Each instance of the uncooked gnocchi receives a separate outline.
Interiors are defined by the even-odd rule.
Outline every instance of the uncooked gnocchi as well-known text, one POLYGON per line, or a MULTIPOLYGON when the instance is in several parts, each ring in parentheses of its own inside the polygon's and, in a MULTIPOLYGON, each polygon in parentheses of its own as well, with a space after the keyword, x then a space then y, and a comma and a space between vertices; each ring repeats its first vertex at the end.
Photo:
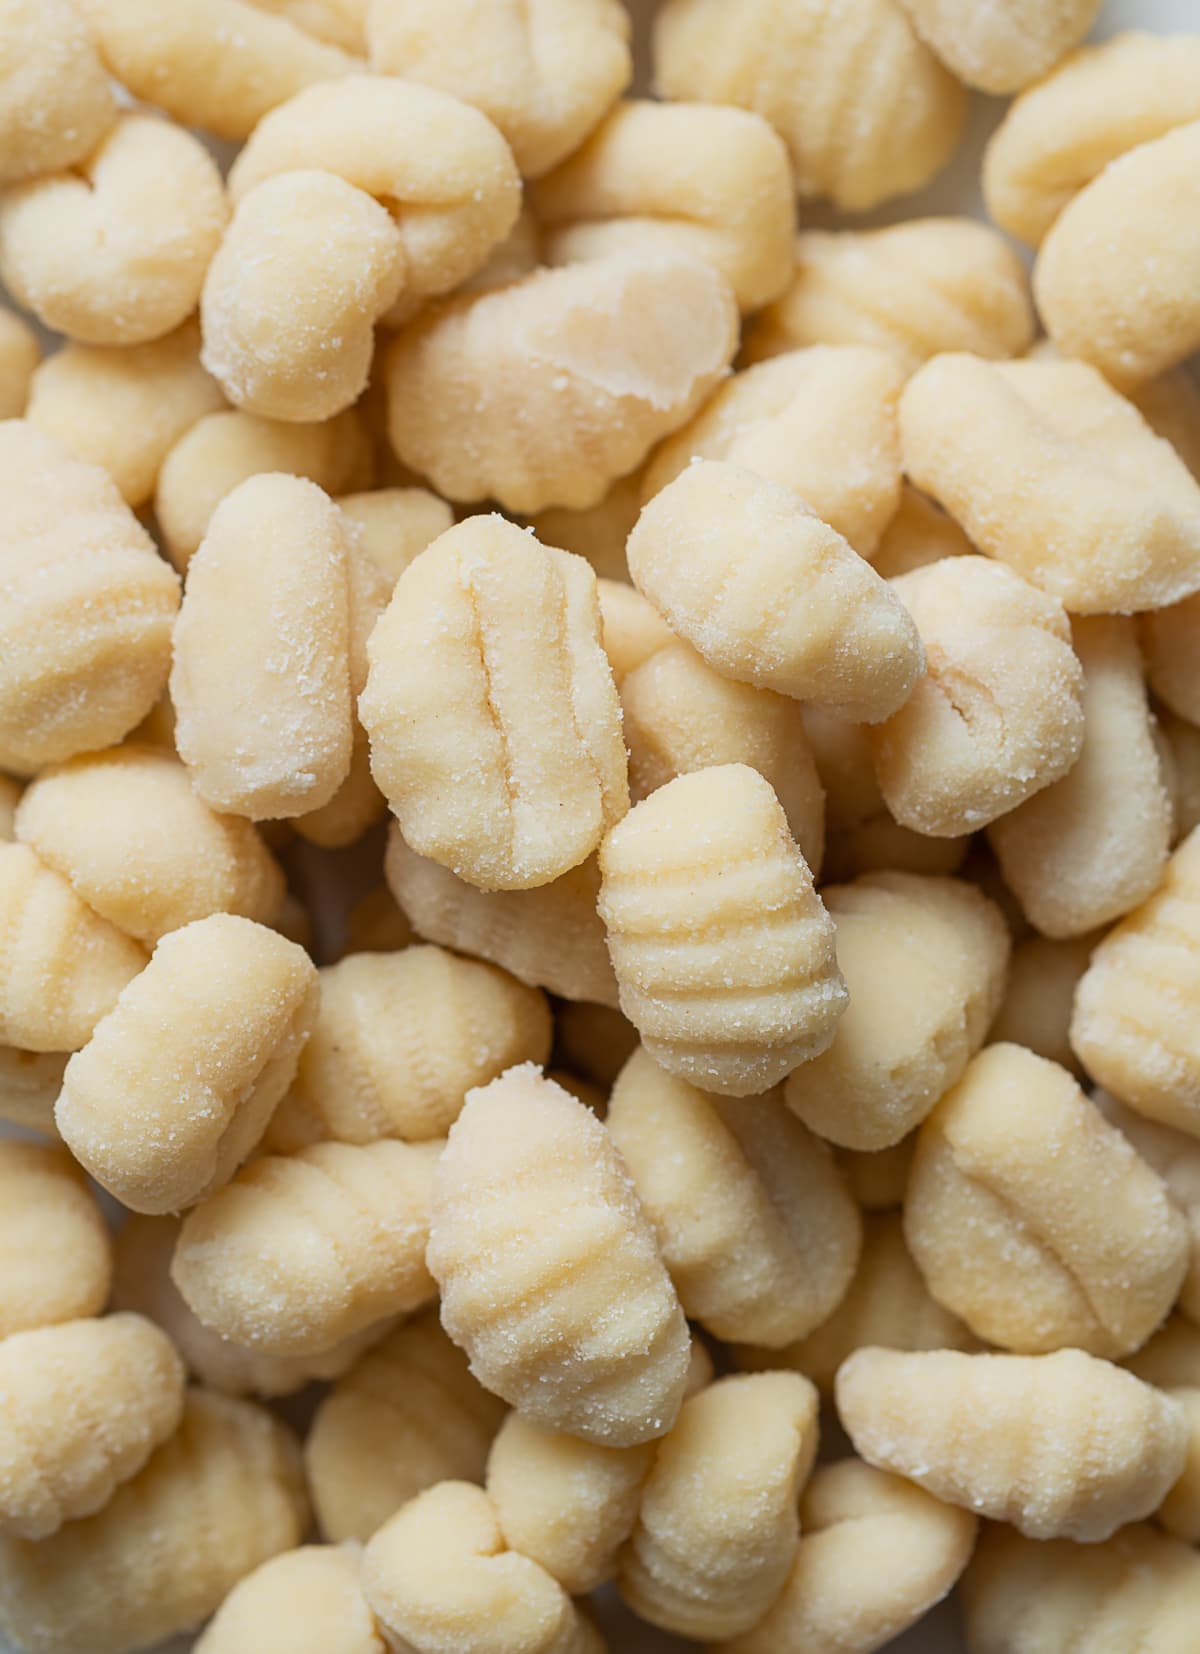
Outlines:
POLYGON ((861 211, 924 186, 948 163, 961 135, 966 105, 964 90, 916 35, 899 0, 874 0, 831 8, 816 0, 754 0, 733 12, 719 0, 669 0, 657 13, 654 40, 655 79, 660 92, 670 99, 691 98, 752 108, 774 124, 789 145, 801 196, 828 196, 842 210, 861 211))
POLYGON ((1080 937, 1118 918, 1151 896, 1161 880, 1172 837, 1172 810, 1145 685, 1135 629, 1129 618, 1096 616, 1073 621, 1072 645, 1083 670, 1083 743, 1078 759, 1064 777, 991 823, 988 836, 1006 882, 1039 934, 1052 938, 1080 937))
POLYGON ((735 374, 712 395, 694 419, 657 449, 642 479, 642 498, 648 503, 696 459, 725 461, 796 492, 806 507, 846 539, 860 555, 870 558, 901 501, 901 462, 896 410, 904 379, 903 369, 887 351, 867 347, 822 345, 790 352, 735 374))
POLYGON ((600 850, 600 903, 624 1014, 637 1028, 649 1055, 668 1070, 707 1090, 738 1097, 763 1092, 829 1046, 848 999, 834 955, 833 927, 772 788, 757 772, 736 763, 680 775, 639 804, 609 833, 600 850))
POLYGON ((303 949, 266 927, 232 914, 215 914, 171 932, 159 942, 148 965, 122 993, 112 1011, 100 1021, 87 1045, 69 1062, 54 1115, 61 1137, 98 1182, 134 1210, 150 1213, 178 1212, 224 1186, 254 1149, 294 1075, 299 1055, 316 1021, 319 992, 317 972, 303 949))
POLYGON ((198 794, 215 809, 259 820, 293 816, 328 802, 348 774, 353 741, 346 547, 336 507, 315 484, 298 477, 260 474, 245 481, 219 504, 192 563, 174 635, 170 690, 176 713, 176 743, 198 794))
POLYGON ((899 577, 892 585, 916 623, 929 667, 899 710, 869 731, 877 781, 890 811, 901 824, 927 835, 951 837, 986 826, 1066 775, 1079 757, 1085 737, 1084 671, 1071 645, 1071 631, 1061 602, 1003 565, 975 555, 947 558, 899 577))
POLYGON ((386 1140, 362 1146, 322 1143, 288 1157, 258 1157, 229 1184, 187 1213, 171 1264, 171 1276, 191 1309, 211 1329, 256 1351, 288 1357, 323 1353, 377 1321, 421 1308, 435 1293, 425 1260, 433 1179, 441 1143, 407 1144, 386 1140))
POLYGON ((1150 898, 1101 939, 1077 988, 1070 1032, 1071 1044, 1090 1075, 1117 1099, 1149 1117, 1200 1137, 1200 1038, 1189 1006, 1193 993, 1200 990, 1200 829, 1194 829, 1168 861, 1161 884, 1150 898))
POLYGON ((690 465, 646 504, 626 546, 633 583, 714 668, 728 676, 832 709, 855 721, 873 723, 887 718, 904 704, 926 664, 915 625, 899 598, 852 547, 789 490, 730 463, 700 459, 690 465))
POLYGON ((19 774, 119 741, 150 711, 167 680, 172 625, 179 605, 179 584, 105 472, 74 457, 65 447, 21 419, 0 423, 0 491, 7 502, 0 537, 0 622, 5 644, 0 660, 0 766, 19 774))
POLYGON ((482 1480, 492 1440, 505 1414, 505 1405, 470 1376, 465 1355, 453 1344, 440 1325, 436 1309, 429 1309, 400 1325, 341 1376, 317 1408, 304 1448, 306 1473, 320 1530, 328 1540, 366 1542, 392 1513, 426 1488, 449 1479, 482 1480))
POLYGON ((1175 1302, 1188 1264, 1188 1228, 1169 1195, 1168 1186, 1088 1100, 1070 1074, 1019 1046, 995 1044, 980 1053, 922 1126, 905 1197, 904 1224, 907 1243, 934 1296, 989 1343, 1027 1354, 1070 1347, 1116 1359, 1131 1353, 1153 1333, 1175 1302))
POLYGON ((1200 585, 1200 486, 1170 444, 1157 436, 1139 413, 1085 363, 1032 361, 992 363, 964 355, 946 355, 928 363, 909 381, 900 403, 900 423, 905 465, 911 480, 947 508, 978 547, 1055 596, 1074 614, 1125 613, 1157 608, 1191 595, 1200 585))
POLYGON ((947 1350, 906 1353, 868 1348, 852 1354, 839 1371, 836 1387, 838 1413, 857 1451, 870 1463, 910 1479, 934 1495, 996 1521, 1007 1521, 1029 1538, 1098 1542, 1154 1511, 1184 1468, 1188 1434, 1186 1417, 1179 1404, 1119 1368, 1072 1348, 1041 1356, 966 1354, 947 1350))
POLYGON ((441 1318, 451 1336, 468 1353, 475 1376, 537 1423, 607 1445, 628 1446, 666 1434, 678 1413, 687 1379, 689 1340, 682 1309, 660 1256, 653 1229, 613 1143, 586 1107, 526 1064, 471 1094, 451 1133, 436 1179, 427 1261, 441 1292, 441 1318))
POLYGON ((793 1071, 784 1087, 786 1104, 811 1129, 845 1148, 871 1152, 891 1148, 913 1130, 962 1072, 983 1041, 1003 995, 1010 943, 999 911, 967 882, 895 872, 867 874, 851 885, 824 887, 822 898, 834 922, 837 959, 850 999, 829 1049, 793 1071))
POLYGON ((481 889, 522 890, 550 883, 585 860, 627 807, 626 757, 620 734, 620 704, 602 645, 595 577, 583 559, 541 545, 532 534, 493 516, 471 518, 435 541, 402 574, 388 609, 370 636, 370 671, 359 709, 371 740, 371 765, 410 846, 481 889))
POLYGON ((708 261, 728 279, 743 311, 754 311, 779 295, 790 277, 794 190, 786 148, 765 120, 751 113, 726 107, 632 100, 619 105, 581 147, 532 192, 548 264, 558 265, 630 251, 679 250, 708 261))
POLYGON ((796 238, 791 286, 763 310, 749 331, 746 354, 753 361, 814 345, 864 345, 889 351, 911 372, 937 353, 961 350, 997 358, 1023 355, 1033 339, 1034 321, 1027 274, 1009 243, 991 228, 966 218, 929 218, 864 232, 805 230, 796 238))
POLYGON ((320 973, 320 1007, 288 1097, 272 1120, 267 1138, 274 1151, 286 1153, 323 1139, 361 1143, 392 1136, 411 1142, 444 1137, 459 1112, 467 1092, 521 1062, 545 1063, 551 1047, 551 1017, 543 996, 494 967, 430 946, 417 946, 394 952, 352 954, 320 973))
POLYGON ((686 1313, 724 1341, 783 1345, 804 1337, 836 1307, 847 1289, 859 1255, 859 1216, 827 1148, 787 1112, 779 1094, 744 1100, 709 1095, 658 1067, 641 1049, 628 1060, 617 1079, 606 1114, 608 1130, 658 1234, 660 1247, 686 1313))
POLYGON ((799 1537, 798 1496, 812 1468, 817 1446, 817 1397, 812 1385, 794 1373, 767 1373, 725 1377, 685 1402, 673 1430, 659 1446, 642 1495, 636 1525, 619 1559, 618 1582, 622 1595, 643 1619, 677 1633, 710 1641, 748 1630, 777 1598, 795 1559, 799 1537))

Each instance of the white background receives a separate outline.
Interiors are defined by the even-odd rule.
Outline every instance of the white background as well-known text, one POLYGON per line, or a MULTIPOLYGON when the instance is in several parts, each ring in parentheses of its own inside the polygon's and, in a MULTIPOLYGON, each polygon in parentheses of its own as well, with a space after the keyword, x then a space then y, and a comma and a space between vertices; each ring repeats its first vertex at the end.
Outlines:
MULTIPOLYGON (((983 217, 979 186, 980 157, 987 138, 1003 112, 1005 102, 976 95, 966 138, 952 166, 928 190, 893 203, 854 220, 856 224, 881 224, 927 214, 968 213, 983 217)), ((1200 33, 1200 0, 1106 0, 1094 33, 1097 39, 1132 27, 1164 33, 1180 32, 1200 33)), ((936 1611, 908 1634, 890 1645, 891 1654, 966 1654, 952 1602, 936 1611)), ((614 1600, 603 1605, 612 1654, 678 1654, 698 1646, 679 1641, 631 1623, 614 1600)), ((638 33, 640 86, 648 85, 647 27, 655 9, 654 0, 626 0, 634 14, 638 33)), ((802 222, 826 224, 836 220, 822 209, 803 209, 802 222)), ((188 1654, 191 1642, 181 1639, 157 1654, 188 1654)), ((18 1654, 1 1637, 0 1654, 18 1654)), ((332 1647, 325 1654, 341 1654, 332 1647)))

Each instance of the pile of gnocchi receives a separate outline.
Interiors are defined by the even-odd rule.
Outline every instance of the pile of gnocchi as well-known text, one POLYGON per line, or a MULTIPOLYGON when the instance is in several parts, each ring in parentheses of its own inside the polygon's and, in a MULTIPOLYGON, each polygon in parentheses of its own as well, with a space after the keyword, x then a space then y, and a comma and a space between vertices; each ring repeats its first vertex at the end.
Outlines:
POLYGON ((714 1654, 873 1654, 955 1592, 970 1654, 1196 1654, 1200 1603, 1200 385, 1200 36, 1088 38, 1099 0, 660 0, 653 23, 653 96, 633 94, 632 19, 620 0, 0 0, 0 450, 0 1120, 0 1325, 0 1631, 21 1654, 131 1654, 188 1634, 197 1654, 620 1654, 686 1639, 714 1654), (981 173, 989 218, 854 219, 924 188, 958 152, 973 90, 1009 97, 981 173))

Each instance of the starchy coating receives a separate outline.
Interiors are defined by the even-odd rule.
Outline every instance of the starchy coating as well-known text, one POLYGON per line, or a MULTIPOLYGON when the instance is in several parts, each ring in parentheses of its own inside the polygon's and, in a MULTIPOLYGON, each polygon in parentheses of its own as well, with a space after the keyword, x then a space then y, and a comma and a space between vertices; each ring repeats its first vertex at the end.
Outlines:
POLYGON ((0 305, 0 419, 18 418, 24 413, 33 376, 41 358, 41 346, 33 329, 14 312, 0 305))
POLYGON ((602 1005, 564 1001, 554 1006, 556 1056, 574 1072, 608 1092, 638 1045, 637 1031, 620 1012, 602 1005))
POLYGON ((898 1350, 969 1349, 976 1346, 966 1326, 932 1298, 906 1246, 899 1212, 865 1215, 862 1248, 854 1278, 835 1310, 806 1338, 778 1350, 746 1346, 733 1351, 735 1362, 744 1369, 785 1368, 800 1372, 816 1384, 824 1398, 832 1395, 836 1375, 843 1361, 857 1349, 872 1346, 898 1350))
POLYGON ((0 183, 6 185, 83 163, 117 119, 117 104, 107 76, 79 9, 67 0, 3 0, 0 12, 0 183))
POLYGON ((195 1390, 188 1395, 180 1428, 102 1510, 39 1542, 0 1538, 0 1625, 28 1654, 126 1654, 202 1624, 243 1576, 271 1556, 299 1544, 309 1517, 296 1447, 287 1429, 261 1407, 195 1390))
POLYGON ((347 915, 343 954, 375 952, 390 953, 409 946, 415 941, 413 929, 387 886, 381 883, 354 904, 347 915))
POLYGON ((430 946, 414 946, 398 952, 353 954, 320 972, 320 1011, 289 1094, 272 1121, 267 1138, 273 1152, 286 1153, 324 1139, 360 1144, 391 1136, 414 1142, 444 1136, 459 1112, 468 1091, 491 1080, 516 1063, 548 1061, 553 1029, 544 996, 493 966, 430 946))
POLYGON ((98 1022, 112 1010, 122 990, 143 969, 147 954, 136 942, 85 905, 66 880, 43 864, 27 845, 0 841, 0 1042, 35 1052, 74 1052, 87 1042, 98 1022))
POLYGON ((167 1333, 196 1378, 208 1388, 231 1396, 254 1394, 269 1398, 289 1395, 315 1380, 326 1381, 340 1379, 387 1330, 388 1322, 371 1326, 325 1351, 304 1357, 285 1358, 266 1355, 222 1337, 199 1321, 183 1299, 168 1273, 180 1227, 180 1219, 131 1213, 125 1216, 114 1240, 115 1267, 112 1290, 112 1308, 145 1316, 167 1333))
POLYGON ((839 0, 831 7, 822 0, 751 0, 733 12, 719 0, 669 0, 657 13, 654 38, 655 79, 660 93, 671 99, 691 98, 752 108, 777 127, 791 151, 800 196, 827 196, 843 211, 862 211, 927 184, 948 163, 961 135, 966 106, 964 90, 916 35, 899 0, 839 0))
POLYGON ((538 1563, 506 1547, 495 1508, 484 1490, 462 1481, 444 1481, 404 1505, 372 1538, 363 1557, 366 1595, 392 1646, 424 1654, 603 1654, 605 1644, 588 1617, 573 1603, 559 1584, 538 1563))
POLYGON ((1088 33, 1101 6, 1098 0, 978 0, 901 0, 917 31, 947 67, 965 84, 993 94, 1009 94, 1043 78, 1088 33))
POLYGON ((585 860, 628 805, 628 792, 618 696, 602 645, 595 577, 585 560, 541 545, 533 535, 495 515, 470 518, 436 541, 406 569, 369 643, 370 674, 358 707, 371 739, 371 765, 410 846, 482 889, 520 890, 547 884, 585 860))
POLYGON ((689 1340, 681 1306, 663 1264, 649 1218, 605 1129, 582 1104, 526 1064, 468 1095, 436 1175, 428 1263, 441 1292, 443 1325, 469 1357, 475 1376, 537 1423, 607 1445, 630 1446, 665 1434, 675 1420, 687 1377, 689 1340))
POLYGON ((391 442, 399 459, 430 479, 438 493, 465 504, 493 496, 508 511, 533 513, 555 505, 581 509, 598 504, 615 480, 639 466, 655 443, 689 421, 724 374, 737 346, 737 311, 732 292, 717 271, 687 254, 632 255, 537 272, 507 287, 450 301, 431 309, 396 338, 384 357, 391 442))
POLYGON ((173 0, 165 9, 158 0, 75 0, 94 36, 107 67, 134 95, 164 109, 183 125, 201 127, 224 139, 244 140, 266 113, 310 84, 349 73, 355 64, 346 54, 314 39, 283 17, 269 16, 270 0, 173 0))
POLYGON ((962 1586, 968 1654, 1059 1654, 1073 1640, 1077 1646, 1123 1650, 1140 1647, 1155 1654, 1191 1654, 1200 1604, 1200 1558, 1194 1548, 1165 1537, 1146 1524, 1117 1534, 1105 1544, 1037 1543, 1001 1526, 987 1528, 962 1586))
POLYGON ((242 196, 228 230, 208 270, 202 298, 203 362, 233 404, 257 415, 290 422, 312 422, 330 418, 353 404, 366 387, 375 345, 374 326, 398 299, 404 284, 405 264, 401 233, 390 213, 370 196, 328 171, 307 169, 270 177, 242 196))
POLYGON ((182 572, 205 536, 217 505, 242 482, 259 473, 276 472, 308 478, 332 495, 367 482, 370 468, 369 438, 357 410, 349 410, 329 421, 313 424, 290 424, 266 420, 240 410, 223 410, 201 419, 169 452, 160 470, 153 509, 168 557, 182 572))
POLYGON ((0 1119, 24 1127, 53 1138, 58 1135, 52 1114, 60 1088, 67 1057, 64 1053, 36 1053, 0 1044, 0 1119))
POLYGON ((1079 1075, 1082 1071, 1070 1044, 1069 1031, 1076 988, 1087 967, 1097 938, 1091 935, 1059 941, 1032 935, 1014 944, 1004 998, 990 1028, 990 1040, 1018 1044, 1079 1075))
POLYGON ((597 505, 579 511, 554 508, 536 514, 529 523, 543 543, 556 546, 585 557, 593 566, 601 583, 601 589, 618 584, 628 592, 628 572, 625 555, 625 543, 640 511, 641 499, 641 475, 635 472, 616 481, 597 505))
POLYGON ((1184 1467, 1188 1430, 1181 1406, 1121 1369, 1073 1348, 1038 1356, 967 1354, 947 1350, 904 1353, 868 1347, 853 1354, 839 1371, 836 1388, 838 1413, 858 1453, 875 1466, 903 1475, 937 1496, 993 1520, 1007 1521, 1031 1539, 1071 1538, 1092 1544, 1155 1510, 1184 1467))
POLYGON ((756 310, 783 291, 791 271, 791 241, 795 223, 794 190, 787 149, 766 121, 752 113, 726 106, 629 100, 616 107, 583 146, 535 188, 532 200, 544 235, 545 262, 556 266, 628 251, 673 250, 690 253, 710 263, 728 279, 744 312, 756 310))
POLYGON ((506 1408, 471 1376, 465 1356, 444 1333, 434 1307, 398 1327, 347 1371, 319 1405, 304 1447, 306 1471, 320 1530, 328 1540, 366 1542, 391 1514, 426 1488, 448 1479, 482 1481, 492 1441, 506 1408))
POLYGON ((1160 607, 1192 594, 1200 583, 1200 488, 1170 444, 1155 435, 1137 410, 1085 363, 1026 361, 997 364, 964 355, 946 355, 927 364, 911 379, 900 402, 900 424, 906 468, 912 481, 949 509, 981 551, 996 557, 1055 596, 1075 613, 1123 613, 1160 607))
POLYGON ((26 416, 31 424, 56 439, 79 458, 102 467, 112 477, 127 504, 136 509, 153 497, 160 467, 168 452, 200 419, 223 406, 221 391, 199 363, 199 329, 190 321, 168 335, 141 345, 103 346, 69 343, 46 359, 32 376, 26 416))
POLYGON ((824 888, 821 896, 834 922, 838 963, 850 998, 829 1049, 791 1074, 783 1091, 788 1106, 813 1130, 842 1147, 861 1150, 889 1149, 915 1128, 962 1073, 983 1042, 1004 990, 1010 939, 996 906, 965 881, 930 878, 898 871, 866 874, 853 884, 824 888))
POLYGON ((107 1503, 117 1486, 129 1480, 179 1425, 184 1405, 184 1366, 169 1339, 151 1323, 137 1315, 119 1314, 97 1319, 82 1319, 12 1334, 0 1343, 0 1533, 41 1540, 58 1531, 64 1522, 92 1515, 107 1503))
POLYGON ((1033 278, 1038 307, 1049 335, 1066 354, 1090 362, 1118 383, 1139 384, 1176 366, 1200 348, 1200 259, 1193 228, 1200 206, 1200 118, 1117 159, 1065 207, 1041 246, 1033 278))
POLYGON ((1072 643, 1083 670, 1084 739, 1079 758, 1066 776, 991 824, 988 836, 1006 881, 1034 928, 1047 938, 1079 937, 1116 919, 1151 896, 1161 879, 1172 839, 1173 814, 1147 696, 1134 622, 1126 618, 1097 616, 1073 621, 1072 643))
POLYGON ((100 1314, 106 1304, 112 1272, 112 1241, 105 1221, 80 1168, 62 1147, 6 1139, 0 1142, 0 1261, 0 1339, 30 1329, 100 1314))
POLYGON ((1200 1137, 1200 1027, 1194 1014, 1195 997, 1200 991, 1200 830, 1193 830, 1168 861, 1159 889, 1101 940, 1077 989, 1070 1034, 1072 1046, 1092 1078, 1122 1102, 1146 1116, 1200 1137))
POLYGON ((799 1534, 798 1499, 816 1457, 818 1400, 815 1389, 796 1373, 765 1373, 725 1377, 685 1402, 674 1428, 659 1446, 643 1494, 634 1531, 620 1554, 618 1579, 622 1595, 643 1620, 683 1635, 709 1640, 733 1636, 750 1628, 776 1600, 795 1560, 799 1534))
POLYGON ((253 826, 242 818, 214 813, 193 791, 186 768, 167 750, 129 744, 46 768, 26 789, 17 814, 16 838, 33 849, 43 864, 63 876, 91 909, 150 948, 167 932, 214 913, 228 912, 269 925, 277 918, 285 898, 283 875, 253 826))
POLYGON ((170 691, 176 711, 176 742, 197 792, 214 808, 258 820, 297 815, 328 802, 347 775, 353 741, 346 554, 337 508, 313 482, 281 474, 250 477, 222 501, 191 564, 174 638, 170 691))
POLYGON ((833 927, 770 784, 745 765, 735 763, 679 776, 638 805, 609 833, 600 851, 601 889, 599 903, 625 1015, 638 1029, 647 1051, 661 1066, 706 1089, 737 1097, 766 1090, 829 1046, 848 997, 834 955, 833 927))
POLYGON ((496 963, 521 981, 572 1000, 591 1001, 616 1008, 618 991, 608 951, 604 926, 596 909, 601 880, 595 856, 548 884, 529 891, 484 892, 458 878, 447 869, 409 849, 394 822, 390 830, 384 870, 391 891, 417 934, 426 940, 496 963))
MULTIPOLYGON (((1124 1106, 1102 1091, 1093 1093, 1093 1101, 1103 1114, 1133 1145, 1139 1156, 1158 1173, 1165 1183, 1175 1205, 1184 1217, 1188 1235, 1188 1266, 1179 1295, 1178 1309, 1200 1325, 1200 1142, 1194 1137, 1153 1121, 1124 1106)), ((1195 1377, 1200 1386, 1200 1370, 1198 1366, 1195 1377)))
POLYGON ((441 1143, 406 1144, 385 1140, 368 1145, 319 1144, 286 1158, 270 1156, 253 1159, 231 1183, 190 1212, 184 1220, 171 1267, 171 1277, 198 1318, 220 1334, 270 1355, 299 1356, 322 1353, 383 1318, 418 1309, 433 1296, 433 1284, 424 1260, 433 1177, 441 1143))
POLYGON ((634 1529, 644 1483, 654 1460, 653 1443, 613 1448, 547 1429, 512 1411, 497 1434, 488 1459, 486 1487, 507 1545, 538 1563, 573 1596, 587 1593, 615 1576, 619 1551, 634 1529))
POLYGON ((1200 1541, 1200 1388, 1178 1388, 1167 1392, 1183 1408, 1188 1424, 1188 1452, 1183 1472, 1156 1513, 1157 1523, 1173 1537, 1193 1546, 1200 1541))
POLYGON ((1086 1097, 1068 1072, 1017 1045, 996 1044, 982 1052, 921 1128, 905 1200, 904 1219, 906 1241, 934 1296, 990 1343, 1030 1355, 1070 1346, 1115 1359, 1129 1354, 1150 1336, 1174 1304, 1188 1265, 1188 1230, 1163 1181, 1086 1097))
POLYGON ((855 1200, 865 1212, 885 1211, 901 1204, 915 1143, 915 1132, 890 1147, 878 1150, 835 1149, 834 1158, 855 1200))
POLYGON ((997 225, 1034 246, 1041 241, 1067 203, 1122 154, 1200 117, 1200 40, 1193 36, 1129 32, 1072 53, 1054 72, 1014 101, 987 147, 983 165, 983 191, 988 210, 997 225))
POLYGON ((957 349, 996 358, 1022 355, 1033 340, 1034 320, 1026 270, 1008 242, 990 227, 968 218, 922 218, 872 231, 802 231, 795 241, 791 286, 762 312, 749 331, 744 357, 753 362, 812 345, 864 345, 888 351, 911 373, 932 356, 957 349))
POLYGON ((254 1149, 294 1075, 298 1058, 316 1020, 319 992, 317 972, 304 950, 265 926, 235 915, 215 914, 174 931, 159 942, 150 961, 68 1065, 54 1117, 64 1141, 97 1181, 131 1209, 151 1213, 175 1212, 223 1187, 254 1149))
POLYGON ((719 1654, 872 1654, 906 1630, 948 1594, 968 1562, 976 1538, 977 1518, 938 1500, 904 1480, 847 1457, 818 1468, 805 1489, 800 1502, 801 1539, 794 1564, 780 1596, 762 1619, 742 1636, 720 1646, 719 1654))
POLYGON ((784 810, 791 832, 815 875, 820 870, 824 843, 825 797, 808 744, 801 707, 794 699, 721 675, 686 643, 673 642, 630 671, 621 684, 624 738, 629 754, 630 793, 636 803, 676 776, 728 762, 744 762, 759 772, 772 786, 784 810))
POLYGON ((280 1554, 245 1576, 234 1588, 195 1645, 195 1654, 332 1654, 386 1654, 387 1645, 363 1594, 361 1579, 361 1556, 350 1547, 310 1545, 280 1554))
MULTIPOLYGON (((618 689, 622 686, 625 678, 660 650, 668 647, 677 641, 668 624, 649 601, 632 586, 612 579, 600 578, 596 584, 602 624, 602 641, 618 689)), ((640 506, 634 510, 629 526, 631 530, 640 512, 640 506)), ((624 560, 624 541, 621 554, 624 560)))
POLYGON ((967 853, 970 837, 933 838, 900 825, 889 812, 876 778, 868 726, 853 723, 825 709, 810 705, 802 706, 805 731, 826 798, 826 831, 822 875, 829 883, 846 881, 868 871, 895 870, 936 876, 957 873, 967 853))
POLYGON ((917 630, 902 603, 865 560, 791 491, 736 464, 698 459, 646 504, 626 546, 633 583, 712 667, 730 677, 834 709, 855 721, 877 722, 890 716, 905 702, 925 665, 917 630))
POLYGON ((1200 596, 1194 596, 1179 603, 1157 610, 1140 617, 1140 637, 1149 684, 1155 693, 1181 718, 1194 725, 1200 724, 1200 596))
POLYGON ((659 1245, 686 1314, 722 1340, 780 1346, 802 1338, 835 1309, 850 1284, 859 1253, 859 1215, 826 1147, 787 1112, 778 1093, 746 1101, 709 1095, 661 1069, 639 1048, 623 1068, 610 1098, 607 1127, 658 1235, 659 1245))
POLYGON ((928 668, 899 712, 869 731, 877 781, 890 811, 903 825, 933 836, 956 836, 985 826, 1069 773, 1084 744, 1083 670, 1071 644, 1071 630, 1061 603, 1008 568, 980 556, 951 557, 899 577, 892 585, 917 625, 928 668))
POLYGON ((844 537, 862 556, 871 557, 900 500, 901 468, 896 410, 905 375, 893 357, 884 351, 858 346, 816 346, 746 368, 717 390, 691 423, 657 449, 641 485, 643 500, 650 501, 697 458, 726 461, 794 491, 810 510, 844 537))
POLYGON ((118 741, 148 713, 164 687, 169 663, 171 627, 179 602, 179 580, 155 554, 152 541, 126 507, 110 478, 99 468, 77 460, 57 442, 20 419, 0 423, 0 495, 5 501, 0 551, 0 765, 19 774, 118 741))
POLYGON ((974 548, 960 526, 935 503, 906 483, 903 488, 899 507, 870 559, 877 572, 886 579, 891 579, 947 557, 971 553, 974 548))
POLYGON ((203 146, 190 134, 153 115, 126 112, 76 170, 50 173, 9 189, 0 198, 0 276, 14 296, 46 326, 93 345, 133 345, 162 337, 183 323, 196 306, 207 269, 221 239, 228 212, 220 171, 203 146))
POLYGON ((433 9, 420 0, 371 0, 366 21, 371 67, 439 87, 480 108, 505 135, 525 177, 538 177, 578 148, 626 86, 632 75, 629 16, 618 0, 466 0, 443 0, 433 9))
MULTIPOLYGON (((337 499, 347 544, 375 564, 385 578, 388 596, 399 577, 421 551, 453 526, 454 516, 450 507, 429 490, 416 487, 393 487, 343 495, 337 499)), ((546 537, 546 543, 555 543, 552 537, 546 537)))

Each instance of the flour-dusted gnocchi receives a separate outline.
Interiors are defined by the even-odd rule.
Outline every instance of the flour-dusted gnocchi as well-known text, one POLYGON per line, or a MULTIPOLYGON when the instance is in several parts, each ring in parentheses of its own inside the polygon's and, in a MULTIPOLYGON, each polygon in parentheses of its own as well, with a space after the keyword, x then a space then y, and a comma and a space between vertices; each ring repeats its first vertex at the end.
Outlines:
POLYGON ((535 1422, 611 1446, 630 1446, 666 1434, 678 1413, 687 1379, 689 1342, 682 1310, 660 1255, 653 1229, 613 1143, 587 1108, 528 1064, 471 1093, 452 1131, 436 1178, 428 1259, 441 1293, 443 1325, 468 1355, 476 1377, 535 1422), (500 1236, 517 1237, 517 1243, 499 1244, 500 1236))
POLYGON ((649 1055, 668 1070, 707 1090, 738 1097, 765 1091, 830 1045, 848 997, 835 958, 832 924, 770 784, 747 766, 735 763, 680 776, 637 805, 608 835, 600 851, 600 904, 624 1013, 637 1028, 649 1055))

